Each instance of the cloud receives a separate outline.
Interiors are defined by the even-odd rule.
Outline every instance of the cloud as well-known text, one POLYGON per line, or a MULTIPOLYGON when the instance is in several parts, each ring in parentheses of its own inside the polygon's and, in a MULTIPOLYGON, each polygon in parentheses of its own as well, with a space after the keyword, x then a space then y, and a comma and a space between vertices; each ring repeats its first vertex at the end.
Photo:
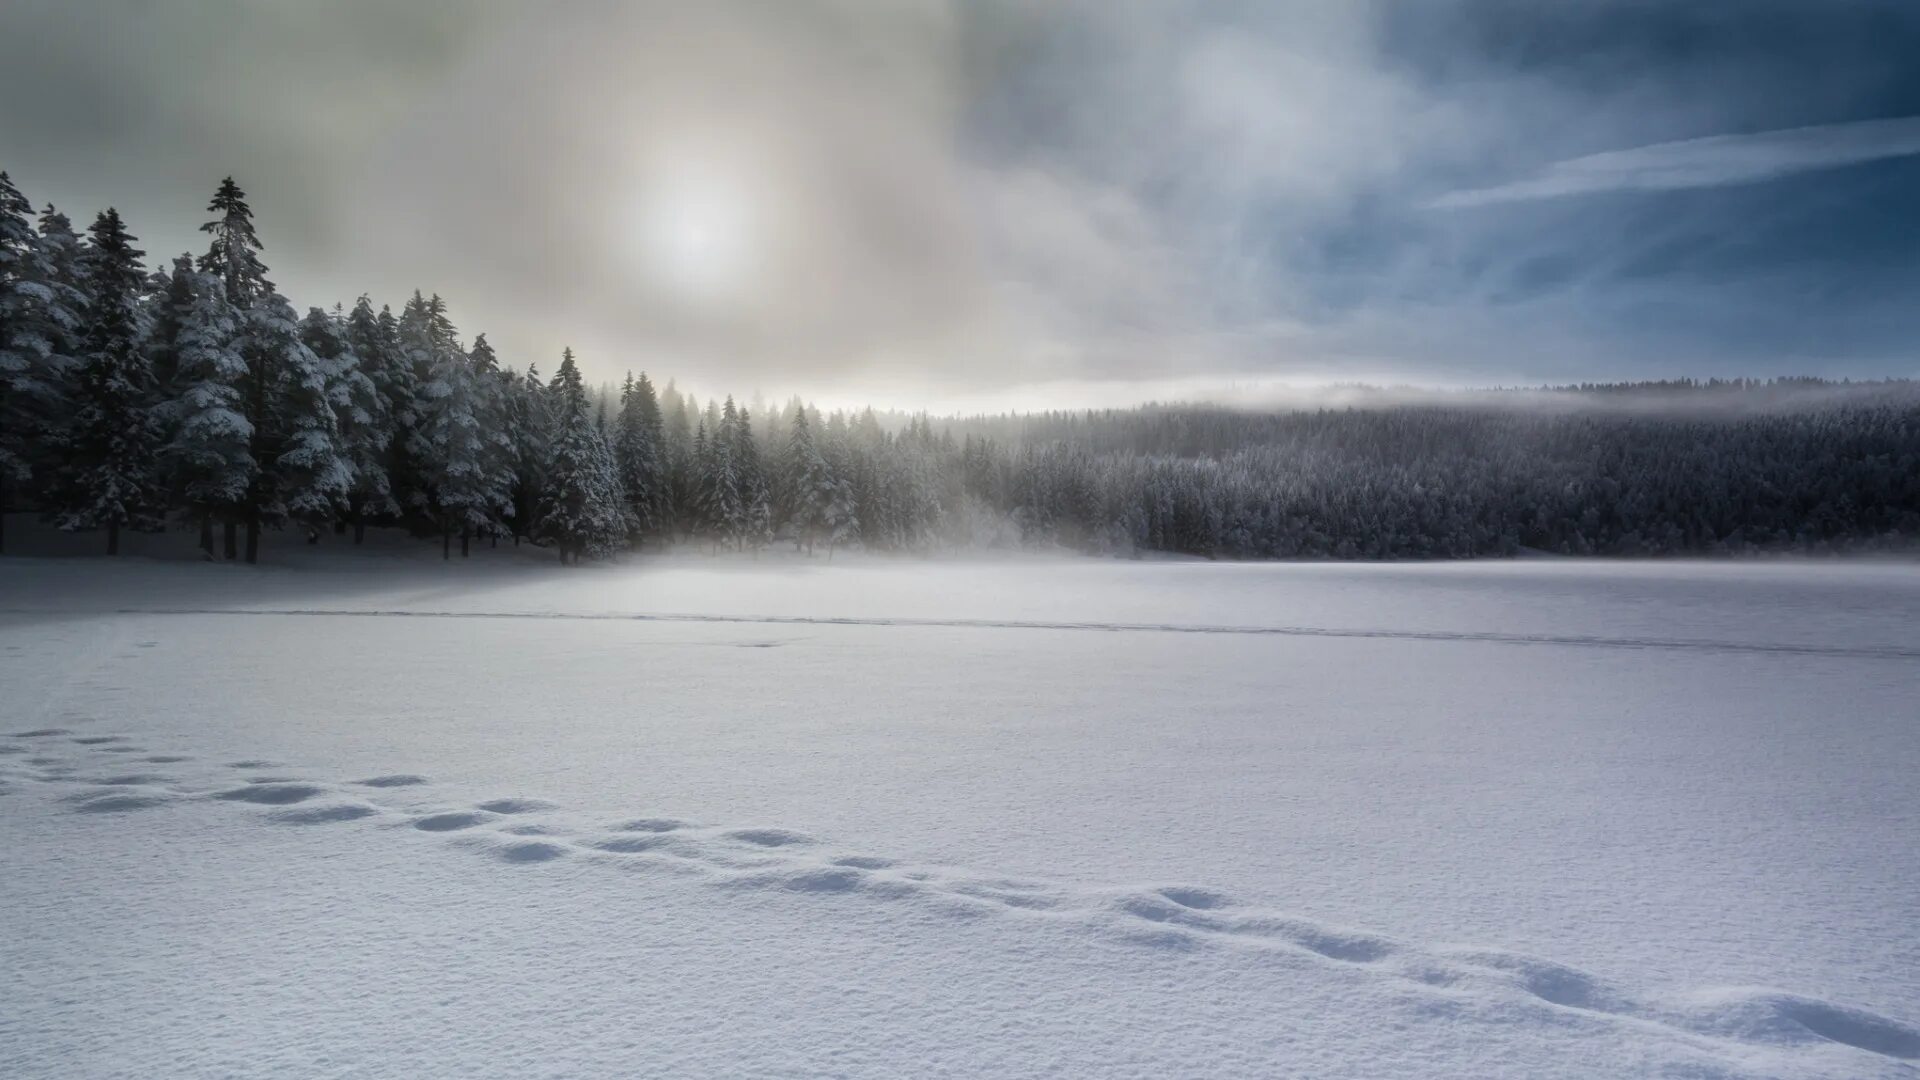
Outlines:
POLYGON ((1492 187, 1452 192, 1431 202, 1435 208, 1457 208, 1619 191, 1656 191, 1756 183, 1796 173, 1920 154, 1920 116, 1799 127, 1748 134, 1729 134, 1658 143, 1578 157, 1551 164, 1531 177, 1492 187))
POLYGON ((154 257, 205 243, 196 229, 214 183, 232 172, 252 197, 275 280, 298 305, 439 291, 465 334, 485 331, 507 364, 548 370, 569 344, 595 381, 643 367, 697 389, 927 404, 1007 391, 1109 400, 1206 379, 1295 378, 1531 381, 1638 373, 1771 373, 1835 351, 1824 371, 1913 342, 1911 239, 1920 207, 1904 163, 1729 191, 1706 207, 1659 199, 1530 201, 1584 191, 1727 184, 1920 149, 1915 119, 1794 129, 1808 120, 1910 113, 1920 96, 1920 19, 1888 0, 1873 18, 1772 0, 1766 20, 1628 0, 1521 6, 1501 0, 1272 0, 1268 4, 991 0, 564 0, 342 0, 323 11, 292 3, 0 0, 0 99, 36 102, 0 113, 0 151, 29 195, 84 216, 117 203, 154 257), (1783 131, 1667 142, 1693 131, 1783 131), (1797 338, 1766 319, 1791 312, 1797 338), (1577 158, 1598 145, 1639 148, 1577 158))

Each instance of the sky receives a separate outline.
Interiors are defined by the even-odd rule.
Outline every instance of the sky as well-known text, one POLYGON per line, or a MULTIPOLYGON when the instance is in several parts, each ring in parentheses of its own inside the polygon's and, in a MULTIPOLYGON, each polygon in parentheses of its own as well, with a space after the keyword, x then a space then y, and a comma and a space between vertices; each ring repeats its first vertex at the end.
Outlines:
POLYGON ((275 281, 300 308, 372 297, 397 306, 416 288, 444 295, 463 333, 485 332, 506 363, 551 371, 569 344, 595 381, 642 369, 697 389, 929 408, 1053 407, 1230 395, 1250 387, 1366 382, 1445 386, 1740 375, 1920 376, 1920 6, 1903 0, 1744 0, 1740 4, 1604 0, 1282 0, 1207 3, 1137 0, 750 0, 691 3, 471 0, 4 0, 0 12, 0 161, 28 196, 84 221, 113 204, 155 259, 204 247, 205 202, 229 173, 248 191, 275 281))

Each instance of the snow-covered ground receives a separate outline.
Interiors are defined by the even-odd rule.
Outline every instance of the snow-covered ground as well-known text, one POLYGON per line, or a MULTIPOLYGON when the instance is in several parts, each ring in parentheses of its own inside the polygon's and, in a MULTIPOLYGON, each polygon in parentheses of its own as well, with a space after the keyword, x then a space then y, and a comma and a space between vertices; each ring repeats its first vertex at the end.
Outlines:
POLYGON ((412 545, 348 552, 329 542, 259 568, 149 559, 0 558, 0 1074, 9 1077, 299 1076, 1917 1076, 1920 1064, 1920 570, 1910 564, 1513 562, 1434 565, 1242 565, 1054 559, 946 560, 657 557, 568 571, 506 548, 450 565, 412 545))

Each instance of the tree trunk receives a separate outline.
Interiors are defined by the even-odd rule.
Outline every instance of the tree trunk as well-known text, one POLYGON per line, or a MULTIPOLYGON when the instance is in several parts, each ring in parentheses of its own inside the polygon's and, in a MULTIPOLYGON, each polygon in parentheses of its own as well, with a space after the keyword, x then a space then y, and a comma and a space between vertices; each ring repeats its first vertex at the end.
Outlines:
POLYGON ((353 526, 353 544, 357 546, 363 543, 365 534, 365 524, 364 517, 357 514, 353 526))
POLYGON ((460 536, 461 540, 461 552, 463 559, 470 557, 470 527, 463 526, 460 536))
POLYGON ((497 549, 497 531, 489 535, 489 545, 490 549, 497 549))
POLYGON ((215 557, 214 550, 213 529, 211 515, 203 513, 200 517, 199 532, 199 546, 206 558, 210 561, 215 557))
POLYGON ((247 524, 245 560, 247 564, 256 564, 258 555, 261 528, 257 513, 250 514, 247 524))
POLYGON ((443 561, 450 560, 451 554, 451 530, 447 528, 443 527, 443 561))
POLYGON ((336 536, 346 535, 348 523, 346 516, 337 516, 334 522, 334 531, 336 536))
POLYGON ((223 553, 225 559, 232 560, 238 558, 237 529, 237 523, 231 521, 223 522, 223 553))
POLYGON ((118 522, 109 522, 107 529, 107 556, 117 556, 119 552, 119 537, 120 527, 118 522))

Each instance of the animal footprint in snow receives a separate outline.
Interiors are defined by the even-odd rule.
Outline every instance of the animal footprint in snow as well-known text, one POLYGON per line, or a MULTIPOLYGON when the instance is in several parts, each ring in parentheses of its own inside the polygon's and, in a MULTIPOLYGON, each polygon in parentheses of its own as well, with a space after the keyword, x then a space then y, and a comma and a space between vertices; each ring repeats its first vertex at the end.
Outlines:
POLYGON ((373 807, 364 804, 344 803, 301 808, 277 812, 272 816, 275 821, 290 824, 320 824, 358 820, 375 815, 378 811, 373 807))
POLYGON ((491 813, 504 814, 515 814, 554 809, 556 804, 538 799, 509 797, 492 800, 478 804, 478 808, 491 813))
POLYGON ((668 833, 690 827, 688 822, 669 818, 643 818, 629 821, 617 826, 621 831, 658 833, 668 833))
POLYGON ((172 802, 175 797, 163 792, 137 792, 120 789, 83 793, 66 799, 78 813, 120 813, 153 808, 172 802))
POLYGON ((412 824, 415 829, 430 832, 447 832, 461 830, 473 827, 491 819, 492 815, 473 812, 451 812, 425 816, 414 820, 412 824))
POLYGON ((354 781, 359 786, 379 788, 389 788, 422 785, 428 783, 428 778, 412 774, 391 774, 354 781))
POLYGON ((813 838, 804 834, 787 830, 768 828, 751 828, 730 831, 724 834, 726 838, 764 847, 780 847, 806 845, 815 842, 813 838))
POLYGON ((566 855, 566 849, 558 843, 546 841, 523 841, 505 845, 498 850, 498 857, 505 862, 519 864, 548 862, 566 855))
POLYGON ((286 805, 303 801, 323 793, 323 788, 310 784, 271 781, 218 793, 214 796, 224 800, 245 802, 263 805, 286 805))

